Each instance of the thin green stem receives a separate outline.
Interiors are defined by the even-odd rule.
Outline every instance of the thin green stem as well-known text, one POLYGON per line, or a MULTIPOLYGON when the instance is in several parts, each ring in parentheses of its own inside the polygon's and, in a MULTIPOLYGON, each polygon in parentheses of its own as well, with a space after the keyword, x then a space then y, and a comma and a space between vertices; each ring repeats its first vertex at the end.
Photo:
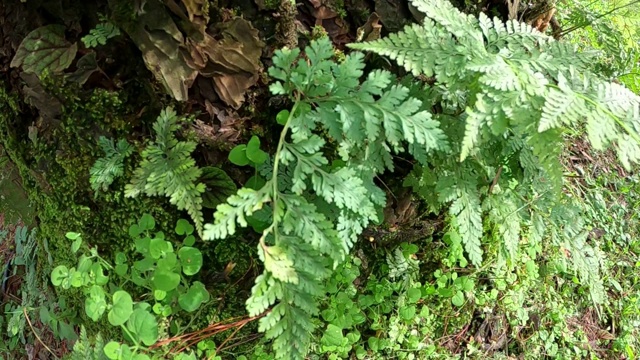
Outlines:
POLYGON ((277 216, 278 197, 279 193, 278 188, 278 179, 280 159, 280 154, 284 146, 291 122, 296 112, 300 102, 299 95, 296 95, 296 100, 290 112, 280 136, 277 149, 274 158, 274 162, 272 180, 272 198, 273 216, 272 214, 273 222, 272 226, 273 228, 274 240, 277 244, 278 235, 277 216))

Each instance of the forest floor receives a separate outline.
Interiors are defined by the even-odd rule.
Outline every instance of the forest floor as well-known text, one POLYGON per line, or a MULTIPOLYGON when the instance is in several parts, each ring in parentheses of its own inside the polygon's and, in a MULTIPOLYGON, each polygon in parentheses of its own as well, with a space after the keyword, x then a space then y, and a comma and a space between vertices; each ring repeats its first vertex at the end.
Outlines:
MULTIPOLYGON (((70 354, 83 326, 90 335, 120 336, 120 330, 89 321, 84 312, 83 294, 79 291, 58 292, 48 283, 55 264, 74 264, 78 257, 69 251, 68 232, 79 232, 110 259, 119 251, 134 253, 129 228, 146 212, 169 234, 184 215, 163 198, 124 198, 125 180, 116 179, 110 192, 94 192, 90 186, 90 170, 101 151, 97 144, 100 135, 123 139, 139 149, 153 137, 152 123, 167 104, 192 117, 193 123, 184 134, 198 143, 194 156, 199 166, 221 167, 236 184, 244 184, 258 172, 252 168, 232 166, 227 157, 230 149, 258 135, 266 152, 274 153, 279 133, 272 127, 277 112, 287 100, 270 94, 265 72, 275 51, 284 46, 301 46, 325 32, 339 51, 345 51, 348 43, 385 36, 414 21, 415 11, 404 0, 302 1, 295 10, 267 0, 212 1, 208 14, 195 16, 175 7, 177 2, 112 0, 105 2, 50 0, 0 3, 0 198, 0 268, 3 281, 0 322, 0 360, 27 359, 58 359, 70 354), (33 29, 50 24, 64 25, 65 46, 78 45, 78 60, 58 74, 38 77, 10 64, 21 43, 33 29), (185 88, 178 70, 193 63, 161 63, 177 71, 150 72, 138 48, 152 46, 160 52, 169 47, 182 48, 188 44, 173 32, 180 25, 197 34, 201 21, 211 24, 206 29, 214 41, 232 45, 209 57, 211 62, 194 74, 193 87, 185 88), (141 17, 142 25, 94 47, 83 46, 82 38, 107 15, 118 21, 145 5, 161 12, 160 20, 141 17), (30 238, 25 229, 37 228, 35 250, 23 251, 30 238), (163 36, 147 42, 139 34, 153 27, 163 36), (16 258, 33 260, 31 264, 15 262, 16 258), (13 233, 24 225, 24 236, 13 233)), ((428 215, 424 205, 401 183, 412 168, 400 159, 395 174, 383 178, 390 202, 384 210, 386 223, 366 230, 334 287, 354 290, 347 296, 331 293, 322 303, 324 321, 336 320, 329 310, 355 318, 366 313, 366 324, 374 324, 351 342, 350 333, 342 338, 344 348, 327 344, 323 334, 313 341, 316 358, 365 358, 361 349, 384 349, 382 338, 398 345, 381 357, 409 359, 403 348, 420 343, 421 354, 443 359, 494 357, 506 359, 527 358, 529 352, 541 358, 635 358, 637 342, 633 325, 640 312, 623 292, 612 293, 612 302, 604 309, 590 305, 576 276, 559 279, 549 276, 510 283, 500 299, 516 294, 534 317, 519 320, 495 298, 482 305, 453 305, 450 297, 421 299, 406 307, 403 281, 386 280, 393 255, 420 262, 418 285, 426 294, 444 281, 448 287, 437 292, 463 292, 458 278, 473 278, 479 287, 464 293, 471 299, 482 296, 481 285, 489 281, 481 271, 442 265, 447 261, 444 214, 428 215), (373 298, 380 301, 366 309, 353 310, 373 298), (391 304, 404 304, 402 308, 390 308, 391 304)), ((207 242, 200 247, 207 265, 198 276, 212 296, 197 316, 179 321, 180 331, 194 337, 207 332, 218 346, 212 346, 223 359, 270 359, 254 318, 248 320, 244 306, 256 278, 262 271, 256 248, 259 235, 247 232, 235 242, 207 242)), ((607 286, 624 288, 628 296, 637 296, 640 266, 629 249, 640 250, 638 235, 639 180, 578 142, 566 156, 565 173, 571 178, 569 190, 589 208, 589 225, 601 241, 612 273, 606 274, 607 286)), ((460 1, 457 5, 474 16, 481 11, 505 17, 506 7, 494 1, 460 1)), ((377 57, 372 62, 402 75, 405 71, 377 57)), ((138 158, 125 160, 125 175, 130 178, 138 158)), ((213 209, 204 209, 204 219, 213 219, 213 209)), ((353 320, 352 329, 362 324, 353 320)))

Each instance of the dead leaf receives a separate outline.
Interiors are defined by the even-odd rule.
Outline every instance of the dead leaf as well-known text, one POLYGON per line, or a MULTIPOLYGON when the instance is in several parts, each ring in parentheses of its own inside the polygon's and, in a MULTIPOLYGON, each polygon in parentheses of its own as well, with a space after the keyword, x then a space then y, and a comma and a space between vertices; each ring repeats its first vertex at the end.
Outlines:
POLYGON ((357 28, 357 40, 355 40, 359 42, 366 41, 371 41, 379 39, 381 35, 382 24, 379 23, 380 19, 378 14, 374 12, 369 17, 366 23, 361 27, 357 28))
POLYGON ((54 73, 61 72, 70 66, 76 55, 77 49, 77 43, 70 44, 65 38, 65 26, 55 24, 40 27, 32 31, 23 39, 10 65, 12 67, 22 67, 25 72, 39 74, 46 69, 54 73))
POLYGON ((98 72, 103 72, 100 68, 97 63, 96 56, 96 52, 90 52, 81 57, 77 62, 77 69, 72 73, 66 75, 66 79, 70 81, 75 82, 82 85, 86 82, 93 73, 98 72))
POLYGON ((57 118, 61 114, 62 106, 61 102, 57 98, 46 92, 37 76, 35 74, 25 73, 27 72, 21 74, 21 78, 25 83, 23 90, 25 102, 26 102, 38 110, 40 116, 46 124, 57 118))
POLYGON ((183 101, 188 100, 188 91, 197 76, 197 71, 190 67, 185 60, 184 52, 184 38, 175 24, 161 3, 147 3, 143 14, 139 16, 137 27, 128 34, 142 53, 145 64, 155 77, 176 100, 183 101))
POLYGON ((203 60, 207 59, 206 65, 198 70, 205 77, 212 77, 216 92, 222 101, 236 109, 240 107, 243 102, 246 91, 257 82, 259 72, 261 68, 260 57, 265 44, 261 41, 257 30, 252 27, 250 23, 241 18, 236 18, 226 24, 221 34, 223 39, 219 41, 207 34, 204 41, 200 43, 188 43, 189 52, 192 56, 191 65, 197 67, 201 65, 203 60))

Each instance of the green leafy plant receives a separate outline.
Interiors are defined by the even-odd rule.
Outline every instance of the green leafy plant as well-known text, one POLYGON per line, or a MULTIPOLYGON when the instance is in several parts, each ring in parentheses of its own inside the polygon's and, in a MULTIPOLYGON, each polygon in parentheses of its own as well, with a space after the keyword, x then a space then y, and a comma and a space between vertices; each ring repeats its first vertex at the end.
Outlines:
POLYGON ((192 141, 181 141, 177 140, 174 133, 178 130, 180 120, 173 109, 164 109, 153 126, 156 137, 155 141, 148 145, 142 152, 143 159, 139 166, 136 170, 130 184, 125 187, 125 197, 135 197, 142 193, 151 196, 163 195, 170 198, 170 202, 181 210, 186 210, 191 217, 199 234, 203 230, 202 195, 207 187, 202 183, 196 183, 202 174, 202 170, 195 165, 195 160, 190 156, 197 144, 192 141))
MULTIPOLYGON (((84 289, 85 297, 85 313, 92 321, 99 321, 106 312, 108 322, 113 326, 121 328, 124 335, 132 345, 115 341, 110 341, 104 345, 104 352, 108 359, 148 359, 147 355, 138 353, 139 350, 155 344, 159 335, 159 319, 165 318, 180 310, 192 312, 209 300, 209 294, 204 285, 198 281, 191 282, 189 278, 199 272, 203 264, 202 253, 195 247, 194 226, 182 218, 176 223, 175 233, 184 237, 181 247, 176 251, 172 242, 166 240, 163 231, 153 232, 156 222, 150 214, 144 214, 136 224, 131 225, 128 232, 134 240, 136 252, 143 257, 130 264, 125 254, 120 252, 115 255, 115 266, 102 258, 95 247, 80 256, 76 267, 56 266, 51 273, 51 281, 53 285, 68 289, 72 287, 84 289), (146 292, 144 297, 151 295, 153 305, 137 299, 122 287, 130 282, 146 292), (120 278, 119 282, 114 279, 114 274, 120 278), (112 274, 105 276, 105 270, 112 274)), ((80 234, 70 232, 65 235, 71 242, 71 250, 75 253, 83 247, 83 239, 80 234)))
POLYGON ((376 41, 349 45, 354 48, 389 56, 414 74, 434 77, 436 85, 429 87, 412 86, 412 94, 421 98, 427 106, 438 105, 442 110, 434 115, 453 142, 458 162, 449 154, 439 154, 423 160, 407 183, 425 198, 435 212, 448 205, 450 241, 461 241, 471 263, 479 268, 487 257, 482 243, 496 244, 489 256, 510 268, 526 257, 520 257, 523 227, 531 230, 528 239, 533 249, 537 248, 541 238, 548 235, 559 253, 561 248, 572 248, 572 266, 589 288, 594 302, 603 303, 604 295, 597 262, 584 238, 586 230, 561 190, 563 185, 561 154, 565 147, 564 135, 571 131, 583 132, 595 150, 614 149, 623 165, 628 168, 640 159, 640 137, 639 98, 623 86, 605 81, 590 71, 590 56, 576 52, 569 45, 557 42, 526 25, 513 21, 505 23, 481 14, 478 19, 461 13, 448 2, 414 0, 413 5, 427 16, 422 25, 407 26, 404 31, 376 41))
POLYGON ((380 220, 380 213, 385 201, 384 193, 373 182, 375 175, 392 167, 391 151, 403 151, 405 142, 410 153, 424 156, 428 151, 448 148, 444 135, 427 111, 419 111, 422 102, 408 96, 408 88, 391 84, 393 76, 387 71, 373 71, 360 83, 364 65, 362 53, 349 54, 341 63, 331 61, 334 51, 329 40, 322 37, 305 49, 305 58, 300 59, 300 51, 285 49, 276 52, 269 73, 277 81, 270 86, 272 94, 288 96, 294 103, 290 110, 284 110, 277 117, 278 123, 284 124, 273 160, 272 175, 260 189, 242 188, 224 204, 217 206, 214 224, 206 224, 204 239, 221 239, 234 234, 237 225, 248 226, 247 218, 268 204, 272 211, 259 243, 259 254, 266 271, 258 277, 247 305, 250 315, 257 315, 274 306, 260 321, 260 330, 274 340, 273 345, 277 358, 304 359, 315 326, 313 318, 318 312, 316 298, 324 292, 322 282, 345 257, 360 233, 370 222, 380 220), (280 177, 291 167, 293 176, 287 187, 280 187, 280 177), (315 134, 320 129, 330 142, 315 134))
POLYGON ((101 136, 98 141, 99 146, 105 154, 105 156, 97 159, 94 165, 90 170, 91 177, 90 180, 91 186, 94 191, 102 190, 106 191, 111 183, 118 177, 122 176, 124 168, 124 159, 133 153, 133 148, 125 139, 121 139, 116 143, 111 139, 101 136))
POLYGON ((90 30, 89 34, 81 38, 81 40, 87 48, 97 47, 99 45, 105 45, 109 39, 113 38, 120 35, 120 29, 110 22, 104 22, 96 25, 96 27, 90 30))

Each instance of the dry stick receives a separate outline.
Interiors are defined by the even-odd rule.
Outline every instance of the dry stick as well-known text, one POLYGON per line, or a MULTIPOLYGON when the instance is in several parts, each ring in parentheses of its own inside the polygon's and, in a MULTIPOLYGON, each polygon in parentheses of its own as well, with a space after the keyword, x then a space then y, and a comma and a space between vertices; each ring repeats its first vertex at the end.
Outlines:
POLYGON ((53 355, 54 358, 59 359, 59 357, 43 342, 35 330, 32 324, 28 315, 25 307, 23 307, 23 313, 32 331, 37 339, 44 348, 53 355))
POLYGON ((242 329, 247 323, 246 321, 245 323, 244 323, 236 328, 216 349, 216 353, 218 353, 222 347, 242 329))

